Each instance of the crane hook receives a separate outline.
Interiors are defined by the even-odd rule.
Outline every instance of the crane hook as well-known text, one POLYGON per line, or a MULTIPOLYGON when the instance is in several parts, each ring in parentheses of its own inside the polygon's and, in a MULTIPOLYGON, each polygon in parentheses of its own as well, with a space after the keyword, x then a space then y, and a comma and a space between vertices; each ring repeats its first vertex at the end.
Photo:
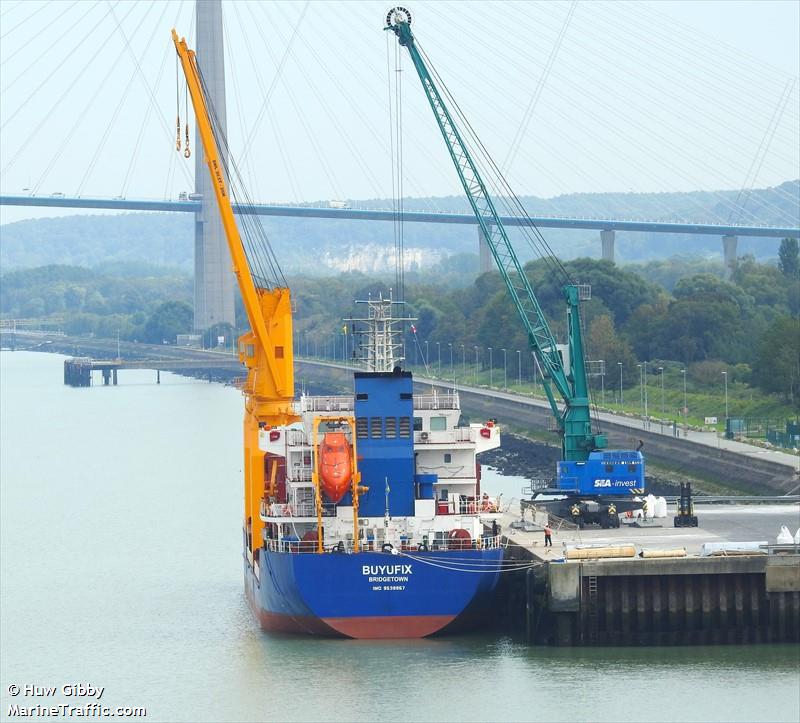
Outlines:
POLYGON ((184 157, 188 159, 191 155, 189 144, 189 134, 188 121, 185 127, 185 144, 184 157))

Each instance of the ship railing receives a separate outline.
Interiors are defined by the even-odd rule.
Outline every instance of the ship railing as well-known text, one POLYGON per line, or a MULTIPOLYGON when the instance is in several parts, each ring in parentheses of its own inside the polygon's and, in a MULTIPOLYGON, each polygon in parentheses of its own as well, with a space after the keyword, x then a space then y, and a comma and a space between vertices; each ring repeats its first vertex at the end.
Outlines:
POLYGON ((351 411, 354 407, 354 401, 352 397, 346 396, 309 396, 307 397, 301 397, 300 407, 302 412, 331 412, 333 413, 351 411))
MULTIPOLYGON (((262 499, 261 508, 261 514, 266 517, 299 518, 312 518, 317 516, 316 506, 313 501, 309 502, 305 501, 301 502, 283 504, 279 503, 268 503, 262 499)), ((322 517, 336 517, 336 505, 332 503, 323 503, 322 508, 322 517)))
MULTIPOLYGON (((399 555, 407 554, 411 556, 418 553, 431 552, 454 552, 470 550, 488 550, 497 549, 502 546, 501 535, 492 535, 486 534, 477 539, 438 539, 428 543, 409 541, 402 542, 399 549, 399 555)), ((285 537, 280 539, 266 539, 263 544, 265 549, 276 552, 300 554, 317 552, 317 540, 304 540, 294 537, 285 537)), ((323 547, 325 553, 335 554, 340 553, 350 554, 354 552, 352 540, 348 539, 334 542, 326 540, 323 547)), ((372 540, 362 540, 360 544, 360 552, 382 551, 382 545, 372 540)), ((385 553, 390 554, 388 548, 385 553)))
POLYGON ((460 402, 458 393, 452 392, 441 394, 434 394, 414 395, 413 400, 413 406, 415 410, 451 410, 460 409, 460 402))
POLYGON ((426 444, 450 444, 462 442, 475 442, 477 430, 469 427, 458 427, 454 429, 437 431, 418 431, 414 433, 414 439, 415 443, 426 444))
POLYGON ((468 498, 464 499, 459 499, 458 504, 458 514, 485 514, 496 513, 500 511, 498 501, 494 499, 468 498))
POLYGON ((311 467, 298 467, 300 466, 292 468, 289 472, 289 480, 293 482, 308 482, 312 480, 312 471, 311 467))
POLYGON ((304 430, 294 429, 288 429, 286 432, 286 441, 289 446, 302 446, 308 444, 304 430))

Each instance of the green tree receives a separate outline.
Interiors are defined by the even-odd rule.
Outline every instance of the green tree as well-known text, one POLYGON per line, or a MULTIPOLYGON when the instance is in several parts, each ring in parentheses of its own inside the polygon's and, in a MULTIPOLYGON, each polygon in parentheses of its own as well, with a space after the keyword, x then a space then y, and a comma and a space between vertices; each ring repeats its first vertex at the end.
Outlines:
POLYGON ((779 249, 779 268, 784 275, 794 278, 800 273, 800 250, 798 246, 798 240, 794 238, 784 238, 781 242, 779 249))
POLYGON ((798 404, 798 392, 800 388, 800 319, 786 316, 776 319, 762 336, 752 374, 753 380, 763 390, 781 394, 794 404, 798 404))
POLYGON ((618 388, 619 382, 619 363, 622 363, 623 383, 628 386, 636 381, 636 368, 637 360, 626 340, 618 336, 612 318, 607 314, 602 314, 593 319, 589 326, 586 350, 588 359, 605 361, 606 388, 618 388))
POLYGON ((185 302, 175 301, 168 301, 159 305, 147 320, 144 329, 144 341, 151 343, 161 343, 165 341, 169 343, 175 343, 177 334, 192 332, 193 312, 191 306, 185 302))

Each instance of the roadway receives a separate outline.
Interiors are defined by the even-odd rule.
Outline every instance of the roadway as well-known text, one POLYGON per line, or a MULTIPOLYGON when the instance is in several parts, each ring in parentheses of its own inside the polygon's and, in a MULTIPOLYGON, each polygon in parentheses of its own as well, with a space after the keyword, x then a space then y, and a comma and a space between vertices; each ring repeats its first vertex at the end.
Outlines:
MULTIPOLYGON (((725 440, 712 433, 690 431, 686 438, 660 433, 652 422, 649 430, 643 428, 642 419, 600 412, 600 418, 611 447, 628 448, 644 440, 647 455, 656 464, 694 476, 698 474, 754 493, 792 494, 797 492, 800 458, 784 452, 759 448, 733 440, 725 440)), ((499 390, 476 387, 415 375, 416 385, 458 390, 464 412, 479 418, 496 417, 505 425, 522 429, 539 428, 546 431, 551 415, 549 407, 544 400, 513 394, 499 390)), ((122 342, 121 347, 123 357, 138 359, 148 356, 159 357, 161 362, 174 362, 180 359, 213 361, 215 367, 231 379, 243 375, 242 367, 231 353, 177 347, 170 345, 150 345, 122 342)), ((110 359, 116 356, 116 341, 73 337, 54 336, 46 340, 37 335, 29 338, 32 344, 25 344, 30 349, 110 359)), ((298 371, 304 367, 321 370, 341 377, 339 381, 344 384, 350 383, 344 372, 352 371, 352 367, 336 363, 295 357, 298 371)), ((18 339, 24 338, 25 332, 16 331, 18 339)), ((6 329, 2 336, 11 335, 6 329)))
MULTIPOLYGON (((727 440, 715 433, 692 430, 685 431, 681 429, 680 438, 699 444, 713 448, 726 450, 743 456, 774 461, 800 471, 800 457, 774 449, 766 449, 734 440, 727 440)), ((543 410, 550 416, 550 406, 545 400, 499 390, 460 384, 445 380, 415 375, 415 383, 433 386, 442 389, 454 389, 462 393, 481 395, 495 399, 543 410)), ((647 428, 640 417, 632 417, 605 412, 598 412, 600 422, 628 428, 635 433, 644 432, 659 434, 672 439, 672 427, 652 420, 647 428), (662 427, 670 433, 658 431, 662 427)), ((301 363, 342 369, 347 368, 340 364, 297 358, 301 363)))
MULTIPOLYGON (((636 447, 643 441, 646 456, 653 464, 674 474, 698 477, 750 494, 795 494, 800 486, 798 475, 800 457, 780 451, 763 449, 736 441, 720 439, 713 433, 697 433, 685 438, 660 433, 654 424, 645 430, 640 419, 600 413, 601 429, 608 439, 609 448, 628 449, 636 447)), ((451 381, 415 376, 415 382, 419 387, 430 386, 442 389, 455 389, 459 392, 464 413, 476 419, 496 418, 507 428, 521 430, 549 430, 552 418, 549 406, 544 400, 513 394, 500 390, 456 384, 451 381)), ((343 386, 348 381, 342 372, 349 368, 337 363, 296 358, 299 367, 316 368, 338 377, 343 386)))
MULTIPOLYGON (((604 231, 618 231, 748 237, 800 238, 800 228, 750 225, 746 226, 696 223, 682 223, 645 220, 554 217, 536 215, 530 217, 504 216, 500 219, 505 226, 536 226, 542 228, 581 229, 604 231)), ((0 205, 146 211, 161 211, 195 213, 201 212, 202 200, 167 200, 53 196, 33 196, 0 194, 0 205)), ((395 211, 382 209, 340 208, 270 204, 253 204, 248 206, 234 205, 234 211, 251 215, 372 221, 395 221, 397 217, 395 211)), ((474 214, 403 211, 403 222, 477 225, 474 214)))

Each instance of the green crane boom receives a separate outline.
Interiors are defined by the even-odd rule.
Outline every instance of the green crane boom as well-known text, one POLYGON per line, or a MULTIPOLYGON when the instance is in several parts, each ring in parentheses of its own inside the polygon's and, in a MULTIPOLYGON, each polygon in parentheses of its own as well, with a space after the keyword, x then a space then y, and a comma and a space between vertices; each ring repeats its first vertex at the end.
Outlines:
POLYGON ((397 7, 388 12, 385 30, 392 30, 409 53, 474 214, 526 331, 530 347, 536 355, 543 370, 545 391, 562 436, 562 459, 569 461, 586 461, 590 452, 606 447, 605 436, 593 433, 579 313, 579 291, 576 285, 567 285, 563 289, 567 304, 569 369, 566 368, 555 339, 530 283, 521 265, 487 188, 433 77, 429 71, 417 47, 410 27, 411 15, 405 8, 397 7), (559 409, 551 384, 555 387, 564 405, 563 411, 559 409))

